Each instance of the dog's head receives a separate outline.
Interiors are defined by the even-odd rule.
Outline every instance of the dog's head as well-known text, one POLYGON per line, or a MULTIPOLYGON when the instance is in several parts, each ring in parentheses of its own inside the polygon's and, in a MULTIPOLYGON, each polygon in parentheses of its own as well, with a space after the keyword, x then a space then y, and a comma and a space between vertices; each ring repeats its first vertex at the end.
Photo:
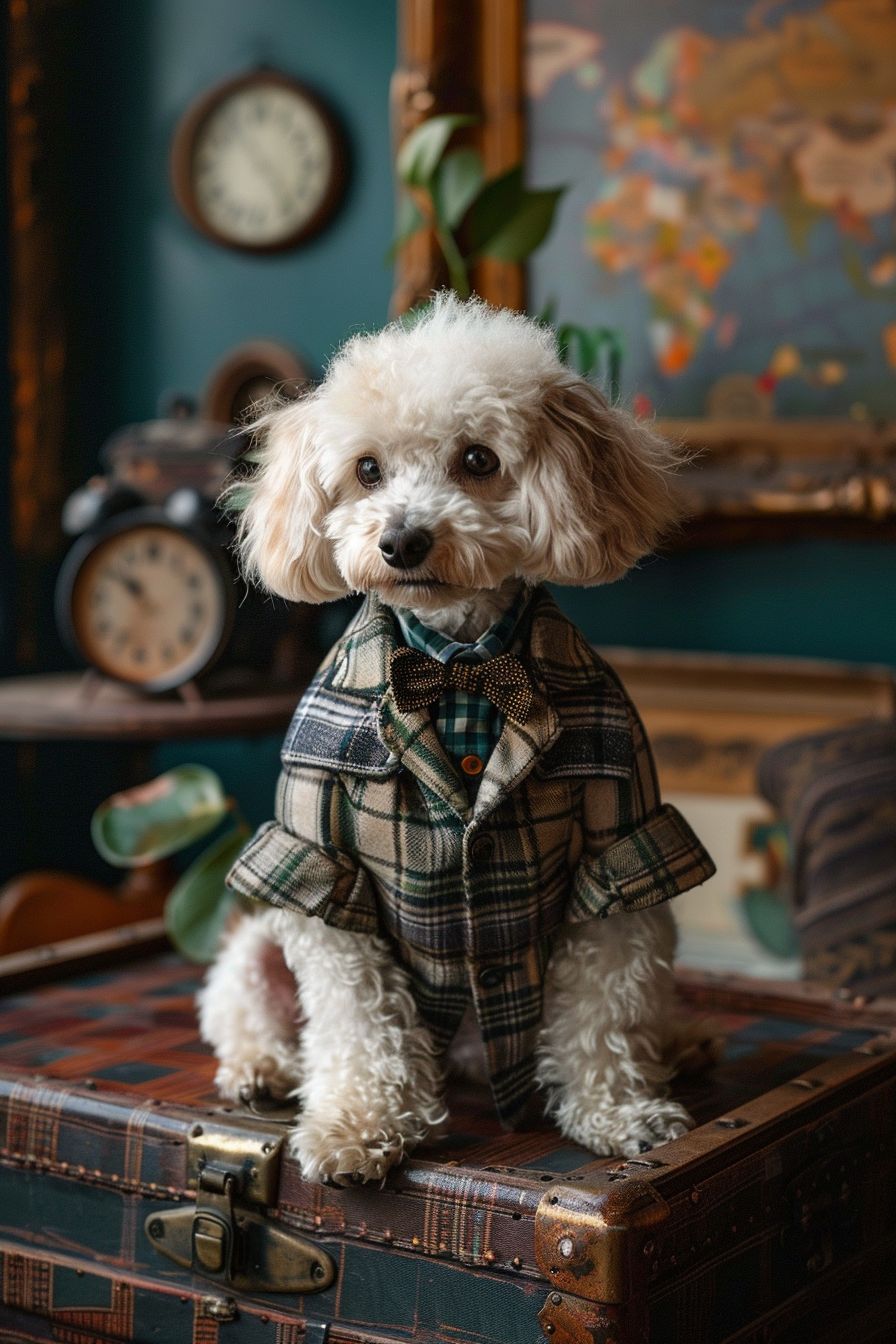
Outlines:
POLYGON ((549 329, 517 314, 442 294, 414 327, 392 324, 377 334, 352 338, 334 359, 322 384, 301 401, 274 409, 259 421, 260 463, 241 522, 239 539, 246 571, 270 591, 293 600, 321 602, 353 592, 377 592, 388 605, 439 609, 510 579, 589 585, 616 579, 651 549, 677 511, 667 483, 676 451, 560 364, 549 329))

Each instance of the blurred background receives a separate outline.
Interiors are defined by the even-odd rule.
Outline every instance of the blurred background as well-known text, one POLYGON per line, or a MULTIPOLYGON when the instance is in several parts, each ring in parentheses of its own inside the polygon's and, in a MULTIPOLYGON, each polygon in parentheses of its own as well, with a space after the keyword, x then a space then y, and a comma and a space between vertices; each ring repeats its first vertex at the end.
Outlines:
POLYGON ((538 230, 520 233, 529 198, 504 190, 504 244, 481 248, 468 277, 479 294, 553 320, 569 361, 702 453, 683 481, 691 519, 671 546, 612 588, 558 593, 564 607, 620 669, 652 732, 664 785, 704 836, 721 869, 712 885, 680 901, 686 962, 787 978, 807 971, 842 986, 889 987, 896 973, 892 664, 896 663, 896 440, 892 430, 896 352, 896 96, 896 17, 884 0, 689 0, 633 6, 618 0, 398 0, 254 0, 9 0, 4 31, 8 126, 2 272, 8 314, 0 493, 0 768, 5 802, 0 829, 0 954, 74 929, 57 911, 96 902, 106 924, 156 910, 173 876, 159 872, 137 898, 109 894, 120 878, 91 843, 91 814, 107 795, 194 760, 216 772, 250 825, 269 815, 283 728, 308 672, 347 619, 347 606, 290 613, 271 604, 213 608, 229 534, 210 502, 243 443, 235 431, 251 402, 275 385, 294 396, 352 331, 376 327, 452 277, 427 225, 427 202, 446 200, 447 156, 470 151, 452 224, 462 249, 476 227, 476 189, 517 169, 534 197, 562 187, 538 230), (172 575, 195 554, 204 602, 186 601, 183 676, 139 675, 140 645, 127 647, 130 689, 89 604, 115 603, 97 580, 98 546, 115 547, 118 602, 144 601, 146 552, 126 549, 132 527, 157 527, 172 575), (471 115, 440 148, 429 179, 395 167, 396 149, 420 127, 445 114, 471 115))

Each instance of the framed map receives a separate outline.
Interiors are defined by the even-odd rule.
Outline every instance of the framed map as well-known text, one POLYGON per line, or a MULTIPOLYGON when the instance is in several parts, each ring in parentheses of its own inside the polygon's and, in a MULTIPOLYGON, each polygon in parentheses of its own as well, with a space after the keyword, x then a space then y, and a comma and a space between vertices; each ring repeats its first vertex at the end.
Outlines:
POLYGON ((551 299, 559 321, 616 328, 624 342, 623 397, 663 417, 832 417, 870 425, 896 416, 896 10, 890 0, 679 0, 645 4, 622 0, 527 0, 526 82, 529 176, 537 186, 568 184, 557 226, 529 267, 530 309, 537 312, 551 299))

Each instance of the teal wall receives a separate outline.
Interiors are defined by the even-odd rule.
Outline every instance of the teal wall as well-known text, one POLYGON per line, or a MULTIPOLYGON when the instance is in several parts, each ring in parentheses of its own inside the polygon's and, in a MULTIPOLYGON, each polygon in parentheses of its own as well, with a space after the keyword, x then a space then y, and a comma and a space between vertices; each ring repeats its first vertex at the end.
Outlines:
POLYGON ((591 590, 558 590, 557 598, 593 642, 608 645, 768 654, 896 664, 896 546, 890 542, 796 542, 691 551, 649 559, 619 583, 591 590))
POLYGON ((152 416, 160 394, 173 389, 199 393, 215 363, 236 343, 263 336, 293 347, 316 373, 336 344, 356 328, 380 324, 387 313, 391 277, 384 260, 391 233, 393 200, 389 132, 388 89, 395 58, 395 6, 388 0, 333 3, 321 0, 92 0, 84 6, 84 43, 72 111, 82 119, 85 195, 76 205, 84 238, 84 305, 94 343, 95 406, 91 417, 98 433, 120 422, 152 416), (317 238, 294 252, 258 257, 221 248, 197 233, 180 213, 169 187, 168 153, 176 123, 194 98, 219 81, 262 63, 280 68, 315 87, 336 112, 346 131, 351 159, 349 191, 338 215, 317 238))

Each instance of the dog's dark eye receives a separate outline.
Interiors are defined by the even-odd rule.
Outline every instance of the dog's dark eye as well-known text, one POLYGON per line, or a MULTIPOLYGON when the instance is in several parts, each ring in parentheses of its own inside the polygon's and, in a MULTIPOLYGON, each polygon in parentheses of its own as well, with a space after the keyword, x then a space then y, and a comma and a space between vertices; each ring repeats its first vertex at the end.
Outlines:
POLYGON ((376 458, 369 456, 359 459, 356 465, 356 474, 358 479, 363 486, 370 488, 380 483, 382 476, 381 468, 376 458))
POLYGON ((469 474, 479 478, 484 478, 490 476, 499 469, 500 463, 498 458, 494 451, 482 444, 472 444, 464 450, 462 460, 464 468, 469 474))

